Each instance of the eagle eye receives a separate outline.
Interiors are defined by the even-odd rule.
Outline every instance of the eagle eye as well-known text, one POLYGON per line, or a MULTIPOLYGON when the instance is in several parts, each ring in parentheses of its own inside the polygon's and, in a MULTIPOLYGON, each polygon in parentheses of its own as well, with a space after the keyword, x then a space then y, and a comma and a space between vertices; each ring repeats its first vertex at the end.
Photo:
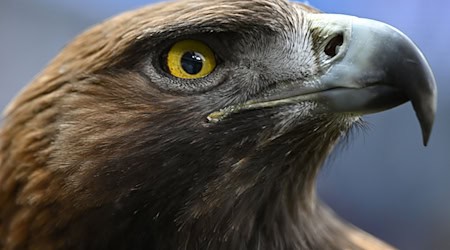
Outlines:
POLYGON ((167 68, 170 74, 178 78, 185 79, 196 79, 206 77, 212 72, 213 72, 216 66, 216 61, 214 52, 204 43, 196 40, 183 40, 174 44, 170 49, 165 60, 167 68))

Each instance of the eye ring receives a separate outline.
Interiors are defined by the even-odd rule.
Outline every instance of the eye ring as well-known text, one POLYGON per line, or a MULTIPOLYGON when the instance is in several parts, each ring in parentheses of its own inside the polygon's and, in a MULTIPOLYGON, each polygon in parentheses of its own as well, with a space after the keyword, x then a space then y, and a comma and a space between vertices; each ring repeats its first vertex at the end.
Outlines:
POLYGON ((213 72, 216 66, 216 60, 214 52, 204 43, 196 40, 183 40, 174 44, 170 49, 167 55, 166 62, 167 69, 172 76, 183 79, 199 79, 208 76, 212 72, 213 72))

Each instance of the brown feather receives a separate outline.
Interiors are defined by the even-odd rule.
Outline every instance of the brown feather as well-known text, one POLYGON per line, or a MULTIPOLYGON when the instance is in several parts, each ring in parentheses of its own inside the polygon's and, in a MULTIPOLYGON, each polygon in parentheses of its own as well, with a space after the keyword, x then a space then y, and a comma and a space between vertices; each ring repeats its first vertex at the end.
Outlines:
MULTIPOLYGON (((193 141, 187 136, 183 138, 183 119, 202 120, 203 112, 184 113, 179 110, 190 110, 181 103, 190 103, 191 97, 173 95, 149 85, 147 79, 134 69, 140 60, 142 48, 140 44, 151 42, 150 47, 167 39, 179 37, 181 31, 183 36, 202 33, 238 32, 244 30, 251 32, 261 25, 264 30, 289 30, 301 17, 301 12, 317 12, 313 8, 300 4, 293 5, 285 1, 269 0, 248 1, 242 0, 195 0, 158 4, 122 14, 92 28, 79 36, 62 51, 37 78, 24 89, 5 111, 5 119, 0 135, 0 248, 7 250, 22 249, 95 249, 89 240, 114 243, 120 232, 108 234, 109 227, 126 228, 131 215, 117 223, 102 215, 123 212, 128 204, 120 201, 133 197, 135 192, 147 192, 156 197, 151 188, 141 188, 149 182, 156 187, 165 180, 153 179, 149 172, 159 173, 157 168, 142 169, 126 156, 145 159, 143 147, 165 145, 163 127, 178 126, 180 135, 177 142, 193 141), (167 123, 163 120, 174 121, 180 116, 180 124, 167 123), (150 126, 155 126, 155 131, 146 132, 150 126), (96 239, 87 238, 90 234, 96 235, 96 239), (134 180, 129 183, 128 175, 134 180)), ((170 244, 182 243, 188 246, 197 246, 189 228, 202 232, 216 216, 225 216, 218 207, 228 207, 227 200, 250 198, 248 191, 264 183, 265 172, 248 170, 256 152, 242 149, 242 154, 248 152, 250 156, 229 157, 233 170, 222 175, 214 173, 204 179, 214 178, 201 192, 201 199, 193 198, 187 206, 175 212, 166 229, 154 238, 165 237, 170 244), (178 231, 184 237, 174 238, 178 231), (199 218, 206 218, 202 223, 195 221, 199 218)), ((319 209, 308 218, 311 228, 325 220, 323 215, 334 224, 321 231, 326 242, 335 242, 337 246, 358 247, 362 249, 392 249, 371 236, 340 222, 332 215, 319 209), (333 236, 325 235, 329 230, 342 237, 333 240, 333 236)), ((295 188, 302 186, 304 197, 293 193, 280 199, 288 214, 296 214, 297 202, 287 198, 299 198, 308 211, 318 206, 313 193, 314 178, 326 154, 308 160, 313 168, 295 169, 280 177, 295 180, 294 175, 301 176, 304 182, 295 184, 295 188)), ((249 207, 231 221, 237 227, 229 232, 231 238, 242 226, 240 218, 253 217, 257 228, 258 219, 251 205, 237 203, 232 206, 249 207)), ((330 142, 310 149, 328 153, 341 134, 341 130, 332 131, 320 142, 330 142)), ((133 216, 153 205, 139 199, 135 208, 133 216)), ((204 136, 202 124, 195 124, 187 129, 204 136)), ((160 205, 169 211, 177 197, 160 205)), ((152 215, 153 221, 164 220, 159 212, 152 215)), ((284 215, 276 218, 280 224, 289 223, 284 215)), ((137 233, 127 239, 131 241, 144 238, 137 233)), ((174 160, 184 152, 173 150, 174 160)), ((207 149, 222 147, 211 142, 207 149)), ((114 247, 127 249, 123 244, 114 247)), ((304 144, 295 144, 299 150, 304 144)), ((161 152, 155 159, 166 152, 161 152)))

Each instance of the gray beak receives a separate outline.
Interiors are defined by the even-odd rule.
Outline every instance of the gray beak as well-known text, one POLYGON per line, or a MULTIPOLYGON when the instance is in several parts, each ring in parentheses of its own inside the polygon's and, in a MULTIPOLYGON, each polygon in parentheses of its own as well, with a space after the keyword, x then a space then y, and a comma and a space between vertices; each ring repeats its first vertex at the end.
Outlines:
POLYGON ((428 143, 435 115, 437 102, 435 79, 429 65, 421 52, 408 37, 396 29, 386 24, 372 20, 343 15, 325 14, 307 14, 306 18, 309 22, 309 28, 312 34, 314 47, 317 53, 328 56, 322 62, 322 74, 311 79, 305 86, 284 90, 282 93, 256 100, 252 100, 242 104, 227 107, 219 111, 212 113, 207 117, 209 121, 215 123, 220 121, 231 114, 247 110, 266 108, 297 103, 304 101, 314 101, 322 104, 324 110, 319 109, 315 112, 336 113, 349 113, 357 115, 379 112, 398 106, 406 102, 411 101, 422 130, 424 146, 428 143))
POLYGON ((364 114, 378 112, 397 106, 409 100, 412 104, 422 129, 423 143, 427 144, 431 132, 436 110, 437 101, 435 80, 430 67, 422 53, 408 37, 396 29, 386 24, 377 21, 341 15, 325 14, 313 14, 309 16, 311 29, 322 43, 321 48, 325 50, 331 50, 333 56, 327 63, 327 70, 318 79, 320 86, 325 90, 319 93, 318 99, 326 105, 332 112, 344 112, 364 114))

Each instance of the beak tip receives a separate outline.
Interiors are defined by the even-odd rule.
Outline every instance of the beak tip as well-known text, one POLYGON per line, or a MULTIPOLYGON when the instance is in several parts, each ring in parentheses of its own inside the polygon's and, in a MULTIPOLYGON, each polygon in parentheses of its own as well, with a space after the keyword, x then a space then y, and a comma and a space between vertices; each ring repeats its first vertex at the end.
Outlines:
POLYGON ((427 147, 428 145, 429 138, 429 134, 427 134, 423 133, 423 143, 424 147, 427 147))
POLYGON ((419 122, 421 127, 423 142, 424 146, 427 146, 430 138, 434 121, 434 111, 433 113, 423 116, 424 115, 417 114, 419 122))
POLYGON ((432 122, 421 122, 421 128, 422 132, 423 144, 425 147, 427 146, 429 141, 432 129, 432 122))

